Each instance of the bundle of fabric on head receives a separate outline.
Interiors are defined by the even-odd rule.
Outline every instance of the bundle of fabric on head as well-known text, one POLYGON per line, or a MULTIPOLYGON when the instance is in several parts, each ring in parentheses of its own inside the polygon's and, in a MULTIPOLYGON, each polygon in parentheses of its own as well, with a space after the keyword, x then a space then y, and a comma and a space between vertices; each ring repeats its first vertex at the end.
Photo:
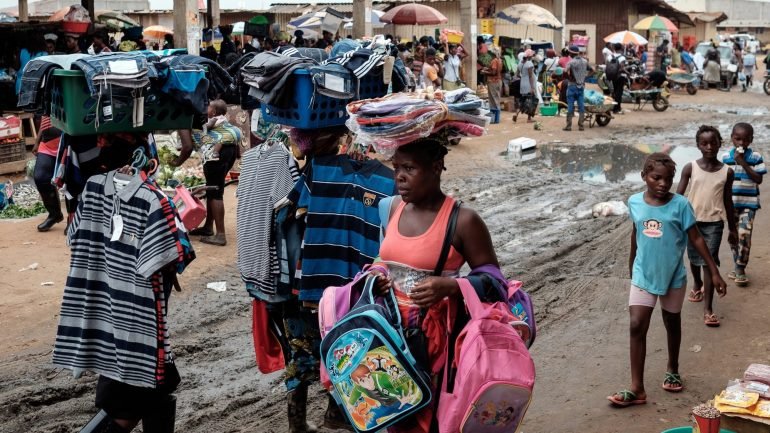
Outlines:
POLYGON ((464 88, 448 92, 437 91, 431 94, 421 93, 399 93, 380 98, 352 102, 346 107, 350 117, 347 122, 348 128, 356 134, 356 140, 361 143, 374 146, 376 151, 388 157, 392 156, 398 147, 429 136, 443 137, 446 141, 460 137, 480 136, 485 134, 489 119, 486 115, 488 111, 482 108, 482 102, 471 89, 464 88))

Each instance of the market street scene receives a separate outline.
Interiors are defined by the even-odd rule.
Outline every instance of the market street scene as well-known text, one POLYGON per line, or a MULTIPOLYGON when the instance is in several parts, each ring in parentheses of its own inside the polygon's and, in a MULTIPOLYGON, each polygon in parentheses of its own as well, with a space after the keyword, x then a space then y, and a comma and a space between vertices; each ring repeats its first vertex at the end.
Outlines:
POLYGON ((328 2, 204 0, 0 0, 0 276, 0 433, 209 433, 213 432, 568 433, 770 433, 770 291, 770 220, 761 207, 770 131, 770 0, 494 0, 422 1, 332 0, 328 2))

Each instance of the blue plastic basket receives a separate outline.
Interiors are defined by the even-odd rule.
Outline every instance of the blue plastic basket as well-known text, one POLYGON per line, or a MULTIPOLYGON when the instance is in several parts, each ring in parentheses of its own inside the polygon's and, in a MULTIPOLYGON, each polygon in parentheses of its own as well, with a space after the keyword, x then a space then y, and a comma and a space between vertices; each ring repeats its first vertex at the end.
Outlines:
MULTIPOLYGON (((293 99, 288 108, 280 108, 272 105, 262 104, 262 114, 265 120, 274 123, 305 129, 317 129, 326 127, 343 125, 349 117, 345 106, 354 99, 337 99, 318 94, 313 98, 314 88, 309 70, 294 70, 294 86, 293 99)), ((359 99, 379 98, 387 94, 388 86, 382 82, 382 76, 370 74, 359 80, 359 99)))

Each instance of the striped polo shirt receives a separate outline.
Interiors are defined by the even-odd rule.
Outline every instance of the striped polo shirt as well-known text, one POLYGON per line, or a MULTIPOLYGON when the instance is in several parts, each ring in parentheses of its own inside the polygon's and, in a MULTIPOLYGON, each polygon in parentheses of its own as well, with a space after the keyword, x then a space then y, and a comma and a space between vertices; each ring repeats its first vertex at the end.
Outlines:
POLYGON ((296 275, 300 279, 299 300, 315 302, 319 300, 325 288, 331 286, 342 286, 351 280, 365 264, 372 263, 379 253, 380 239, 380 221, 378 206, 380 199, 396 194, 393 171, 376 160, 362 162, 353 160, 344 155, 313 157, 288 197, 299 208, 307 209, 306 226, 301 255, 301 264, 296 275))
MULTIPOLYGON (((726 164, 734 170, 734 179, 732 191, 734 207, 737 209, 758 209, 761 207, 759 197, 760 192, 757 183, 753 181, 742 166, 736 163, 734 158, 735 148, 734 148, 722 157, 722 162, 726 164)), ((763 176, 767 171, 761 154, 750 148, 746 148, 744 158, 753 171, 763 176)))
POLYGON ((166 325, 166 298, 169 281, 164 281, 161 269, 170 264, 179 264, 184 250, 179 243, 180 233, 175 231, 177 217, 168 200, 162 201, 156 192, 139 176, 132 177, 121 187, 116 185, 113 172, 94 176, 87 181, 74 219, 69 229, 68 238, 71 248, 71 264, 65 286, 53 355, 53 365, 73 370, 77 378, 85 369, 133 386, 155 388, 165 380, 165 364, 172 360, 168 345, 168 331, 166 325), (123 229, 117 240, 112 241, 114 218, 118 214, 123 220, 123 229))

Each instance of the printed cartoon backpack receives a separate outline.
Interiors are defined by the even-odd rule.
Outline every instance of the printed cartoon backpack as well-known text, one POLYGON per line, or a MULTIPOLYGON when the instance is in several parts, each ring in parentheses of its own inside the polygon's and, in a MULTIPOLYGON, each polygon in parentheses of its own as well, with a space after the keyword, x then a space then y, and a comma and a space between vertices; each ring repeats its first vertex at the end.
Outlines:
POLYGON ((439 432, 444 433, 486 433, 515 432, 521 422, 530 402, 535 380, 535 369, 533 361, 521 337, 509 324, 514 319, 505 303, 482 304, 471 284, 465 279, 457 279, 470 315, 470 320, 457 338, 452 357, 448 355, 438 410, 439 432), (449 378, 453 365, 457 367, 451 385, 449 378))
POLYGON ((530 296, 523 290, 521 281, 511 280, 508 283, 508 296, 507 301, 509 309, 513 317, 513 322, 511 323, 522 338, 527 348, 531 347, 535 340, 537 329, 534 313, 533 305, 530 296))
POLYGON ((376 302, 372 292, 377 277, 369 276, 366 281, 360 298, 350 311, 323 338, 320 349, 321 358, 332 385, 332 395, 357 432, 362 433, 374 432, 388 427, 412 415, 430 403, 432 397, 427 376, 415 367, 415 361, 406 344, 400 324, 401 320, 393 290, 376 302))

